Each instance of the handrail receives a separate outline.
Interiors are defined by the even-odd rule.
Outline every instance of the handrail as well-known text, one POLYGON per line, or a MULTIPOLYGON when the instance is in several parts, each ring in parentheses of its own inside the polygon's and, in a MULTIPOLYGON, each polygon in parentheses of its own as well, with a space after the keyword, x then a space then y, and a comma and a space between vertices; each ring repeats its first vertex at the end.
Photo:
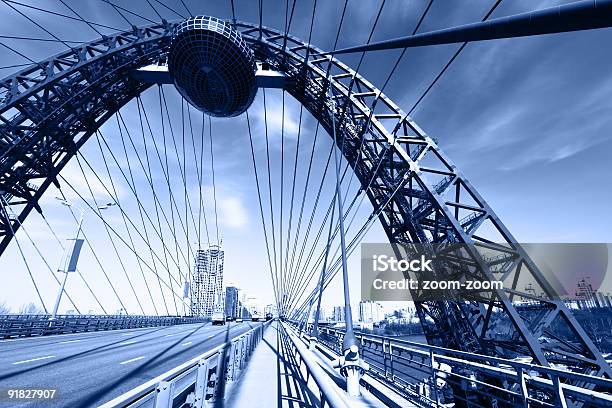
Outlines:
MULTIPOLYGON (((372 334, 357 333, 364 349, 364 358, 371 358, 370 371, 383 381, 406 387, 415 385, 397 375, 404 375, 416 380, 413 374, 406 372, 406 368, 411 367, 430 377, 415 381, 426 383, 435 394, 448 383, 465 387, 471 383, 475 393, 487 393, 476 389, 483 387, 500 397, 500 392, 508 398, 519 398, 525 401, 543 402, 533 396, 544 390, 557 399, 567 399, 584 402, 593 402, 597 404, 612 405, 612 380, 580 373, 576 373, 553 367, 545 367, 533 364, 476 354, 420 343, 372 334), (507 380, 518 387, 509 386, 504 389, 487 382, 487 375, 507 380), (587 387, 576 386, 576 382, 586 384, 587 387), (570 384, 567 380, 575 380, 574 384, 570 384)), ((319 333, 331 336, 339 341, 344 334, 342 330, 321 326, 319 333)), ((322 338, 323 343, 330 347, 337 346, 336 342, 329 343, 322 338)))
MULTIPOLYGON (((373 334, 359 333, 358 331, 357 336, 367 340, 392 341, 392 342, 424 349, 425 351, 406 348, 409 351, 419 352, 428 356, 430 351, 436 351, 441 353, 439 357, 448 357, 448 354, 473 360, 481 360, 522 369, 526 371, 539 371, 554 376, 559 376, 577 380, 590 382, 608 388, 612 389, 612 379, 608 379, 575 372, 567 371, 553 367, 548 367, 527 363, 467 352, 421 343, 373 334)), ((322 327, 318 329, 323 332, 328 331, 344 334, 342 330, 326 327, 322 327)))
POLYGON ((112 408, 136 406, 143 407, 168 408, 174 406, 174 400, 178 397, 183 397, 191 401, 194 407, 203 407, 206 400, 222 397, 218 394, 223 392, 223 387, 227 381, 233 381, 237 376, 237 372, 242 369, 252 354, 256 346, 263 337, 263 332, 270 322, 268 321, 182 364, 162 374, 103 404, 98 408, 112 408))
POLYGON ((152 316, 130 315, 60 315, 53 319, 48 315, 0 315, 0 338, 8 338, 38 336, 81 332, 109 330, 178 325, 183 324, 203 323, 209 321, 209 318, 193 316, 152 316))
POLYGON ((347 400, 348 395, 342 393, 340 388, 332 380, 326 372, 321 368, 314 355, 291 330, 285 327, 285 323, 281 323, 281 326, 297 352, 300 357, 300 363, 304 363, 309 374, 311 375, 320 391, 322 398, 333 408, 351 408, 347 400))

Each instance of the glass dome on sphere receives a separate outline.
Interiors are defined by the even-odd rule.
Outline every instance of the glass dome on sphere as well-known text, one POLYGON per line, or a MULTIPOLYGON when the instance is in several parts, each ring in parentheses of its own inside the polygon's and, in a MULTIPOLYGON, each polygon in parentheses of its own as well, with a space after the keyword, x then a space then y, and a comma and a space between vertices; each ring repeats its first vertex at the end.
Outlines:
POLYGON ((209 16, 196 16, 181 23, 175 28, 168 56, 168 68, 174 79, 174 83, 181 95, 193 105, 203 112, 215 117, 229 117, 236 116, 247 110, 254 98, 257 90, 255 76, 256 66, 253 52, 241 35, 228 22, 209 16))

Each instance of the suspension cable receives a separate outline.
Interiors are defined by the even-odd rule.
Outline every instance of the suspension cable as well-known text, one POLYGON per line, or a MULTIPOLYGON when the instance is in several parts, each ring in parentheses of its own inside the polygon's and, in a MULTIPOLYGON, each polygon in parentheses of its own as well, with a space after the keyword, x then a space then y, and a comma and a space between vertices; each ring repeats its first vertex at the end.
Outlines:
MULTIPOLYGON (((190 213, 194 231, 197 231, 197 225, 196 223, 192 205, 187 188, 187 163, 186 154, 185 131, 185 117, 184 113, 185 100, 181 96, 181 121, 182 129, 181 127, 182 155, 182 167, 180 164, 179 154, 175 138, 173 133, 173 142, 177 158, 181 171, 184 187, 185 215, 185 224, 187 228, 187 236, 189 236, 189 224, 187 218, 190 213)), ((169 112, 166 104, 166 113, 169 119, 169 112)), ((189 242, 186 244, 190 245, 189 242)))
MULTIPOLYGON (((21 67, 30 66, 29 62, 28 64, 23 63, 25 64, 17 64, 6 66, 1 66, 0 69, 4 69, 17 68, 21 67)), ((4 45, 2 44, 0 43, 0 45, 4 45)))
MULTIPOLYGON (((116 289, 111 280, 106 269, 103 265, 96 251, 95 250, 95 246, 91 244, 91 242, 85 232, 84 228, 81 227, 79 231, 83 236, 85 242, 90 249, 93 255, 95 260, 106 279, 110 287, 122 308, 127 312, 127 309, 124 304, 116 289)), ((92 191, 88 178, 83 171, 83 176, 89 191, 92 191)), ((96 212, 92 206, 81 196, 80 196, 83 201, 87 204, 94 213, 96 212)), ((81 224, 81 222, 77 220, 73 213, 71 212, 75 220, 81 224)), ((60 190, 63 197, 65 201, 66 199, 63 193, 60 188, 60 190)), ((96 214, 100 217, 102 215, 96 214)), ((62 177, 63 181, 65 179, 62 177)), ((77 158, 78 161, 78 155, 77 158)))
POLYGON ((315 313, 314 324, 314 333, 317 334, 318 323, 320 316, 321 303, 322 299, 324 283, 324 279, 327 267, 328 257, 332 242, 332 228, 334 224, 335 202, 337 196, 335 193, 332 202, 332 210, 331 221, 330 219, 328 234, 324 260, 321 269, 320 277, 319 292, 317 300, 317 305, 315 313))
MULTIPOLYGON (((96 132, 96 139, 99 150, 102 156, 105 167, 114 195, 117 200, 117 205, 121 207, 119 200, 119 196, 114 182, 110 172, 110 169, 107 162, 106 156, 102 148, 102 145, 100 141, 100 132, 96 132)), ((152 293, 149 286, 148 281, 145 276, 140 259, 136 257, 137 264, 142 277, 153 307, 155 314, 159 315, 152 293)), ((134 241, 127 223, 126 217, 123 211, 120 211, 121 216, 132 248, 136 248, 135 247, 134 241)))
MULTIPOLYGON (((469 42, 464 42, 457 50, 430 84, 408 112, 408 115, 412 114, 412 113, 429 92, 435 85, 448 69, 467 45, 469 42)), ((483 22, 487 20, 499 5, 502 0, 496 0, 495 2, 481 21, 483 22)))
MULTIPOLYGON (((162 160, 152 128, 144 103, 140 100, 141 105, 143 110, 143 114, 155 152, 167 185, 169 193, 169 204, 172 217, 173 217, 174 211, 179 212, 178 205, 176 201, 170 185, 170 172, 167 158, 166 139, 166 134, 161 97, 161 84, 158 89, 159 99, 162 136, 162 141, 164 148, 164 152, 165 160, 162 160)), ((173 233, 173 238, 177 240, 174 217, 171 225, 160 201, 158 199, 159 206, 167 225, 173 233)), ((187 259, 185 254, 181 249, 180 252, 185 262, 187 259)), ((185 232, 185 227, 180 219, 181 228, 185 232)), ((178 268, 178 252, 177 255, 177 262, 175 263, 178 268)), ((194 254, 190 247, 192 257, 194 254)))
POLYGON ((87 24, 92 30, 102 37, 103 35, 100 31, 95 28, 91 23, 87 21, 78 13, 63 0, 59 0, 60 2, 74 14, 83 22, 87 24))
MULTIPOLYGON (((133 251, 134 254, 140 258, 142 263, 150 270, 159 277, 155 270, 148 265, 135 249, 131 248, 122 236, 104 219, 99 217, 102 222, 105 223, 117 238, 122 241, 127 248, 133 251)), ((89 204, 79 192, 71 183, 60 174, 57 176, 77 195, 96 216, 100 216, 94 211, 93 212, 93 207, 89 204)), ((178 296, 171 286, 160 278, 160 281, 176 296, 178 296)))
MULTIPOLYGON (((20 230, 24 232, 24 233, 35 250, 46 266, 49 271, 51 275, 59 286, 61 287, 61 282, 54 272, 54 271, 36 243, 32 238, 23 224, 19 220, 16 216, 16 220, 20 225, 20 230)), ((68 293, 65 287, 63 291, 70 302, 79 315, 81 314, 80 310, 79 310, 74 301, 68 293)))
MULTIPOLYGON (((144 123, 146 122, 160 165, 165 176, 167 176, 167 174, 157 148, 157 146, 145 107, 140 98, 137 96, 137 104, 139 115, 141 131, 143 136, 142 141, 145 152, 145 161, 147 165, 146 168, 144 165, 138 154, 136 155, 147 180, 153 196, 155 205, 156 216, 158 223, 159 230, 155 230, 160 240, 164 242, 162 231, 159 219, 159 215, 158 211, 160 211, 168 228, 172 229, 172 227, 159 197, 154 188, 153 179, 147 147, 147 142, 145 138, 144 123), (142 112, 139 110, 142 105, 142 112), (144 121, 141 118, 144 117, 144 121)), ((123 119, 119 112, 119 116, 126 131, 126 133, 135 152, 138 153, 138 151, 123 119)), ((171 259, 176 266, 179 267, 179 259, 175 259, 170 255, 171 259)), ((180 250, 184 260, 186 260, 185 254, 180 250)), ((164 248, 170 253, 169 249, 164 244, 164 248)), ((153 227, 156 228, 150 218, 149 219, 153 227)), ((178 211, 178 206, 175 205, 178 211)))
MULTIPOLYGON (((132 282, 128 275, 127 270, 119 253, 115 243, 106 224, 104 224, 105 230, 108 236, 116 256, 127 280, 130 287, 141 310, 143 314, 145 313, 139 298, 134 287, 132 282)), ((78 155, 76 157, 77 164, 86 183, 89 192, 97 212, 98 212, 100 217, 102 217, 98 202, 92 189, 82 165, 78 155)), ((124 307, 126 314, 128 313, 124 307)))
MULTIPOLYGON (((193 127, 190 110, 190 106, 187 102, 187 114, 189 121, 189 125, 191 137, 192 146, 193 150, 194 163, 196 167, 196 172, 198 177, 199 193, 199 200, 198 223, 197 235, 198 237, 198 246, 200 247, 202 241, 201 236, 201 223, 203 207, 202 188, 202 174, 203 170, 200 164, 199 166, 196 152, 195 137, 193 131, 193 127)), ((207 242, 210 242, 207 220, 205 212, 203 215, 207 242)), ((202 157, 203 149, 203 144, 200 149, 201 155, 202 157)))
POLYGON ((135 27, 135 26, 132 21, 129 20, 114 4, 110 3, 107 4, 110 4, 112 7, 130 26, 135 27))
MULTIPOLYGON (((148 172, 148 177, 151 181, 149 185, 153 196, 157 196, 152 180, 153 180, 149 156, 148 153, 147 143, 145 139, 145 133, 141 110, 140 107, 142 103, 139 97, 137 97, 137 105, 139 117, 142 136, 142 141, 145 154, 145 160, 148 172)), ((154 200, 154 207, 157 225, 161 234, 162 232, 161 223, 159 213, 159 207, 162 207, 160 200, 154 200)), ((163 265, 167 271, 169 279, 171 279, 171 275, 168 262, 168 253, 167 248, 164 244, 163 249, 164 262, 163 265)), ((160 282, 158 282, 160 290, 165 303, 165 296, 160 282)), ((176 299, 172 298, 175 308, 177 307, 176 303, 176 299)), ((146 176, 147 176, 147 171, 144 171, 146 176)), ((172 280, 170 280, 171 286, 172 284, 172 280)), ((144 105, 142 109, 144 112, 144 105)), ((163 244, 163 238, 161 238, 163 244)))
POLYGON ((32 271, 26 258, 24 254, 19 240, 15 234, 10 217, 6 209, 9 208, 8 203, 2 195, 0 198, 3 202, 1 206, 2 208, 2 212, 5 218, 6 222, 15 241, 22 259, 25 265, 37 295, 42 306, 46 314, 48 314, 48 310, 45 305, 41 295, 40 291, 32 273, 32 271))
MULTIPOLYGON (((359 150, 357 154, 357 161, 354 165, 355 170, 351 175, 345 196, 345 200, 348 193, 358 166, 361 164, 362 155, 362 151, 364 144, 365 136, 367 133, 372 119, 374 115, 375 109, 378 102, 385 89, 399 66, 408 48, 404 48, 397 58, 392 68, 382 86, 372 102, 367 120, 361 131, 359 146, 359 150)), ((429 11, 434 1, 430 0, 420 17, 412 32, 412 36, 416 34, 429 11)), ((367 191, 369 184, 366 189, 362 189, 361 191, 367 191)), ((364 52, 362 56, 366 53, 364 52)))
POLYGON ((209 134, 210 146, 211 166, 211 170, 213 190, 214 211, 215 217, 215 221, 216 235, 217 245, 220 245, 219 237, 218 216, 217 209, 216 188, 215 177, 214 158, 213 147, 212 124, 212 117, 209 116, 209 134))
MULTIPOLYGON (((166 140, 165 122, 164 117, 163 110, 161 85, 159 85, 158 90, 160 114, 162 133, 162 142, 164 154, 164 162, 162 163, 156 144, 155 147, 159 161, 165 176, 168 192, 168 197, 172 226, 171 230, 174 238, 174 243, 176 254, 176 259, 179 260, 179 253, 178 238, 176 234, 176 224, 174 214, 174 209, 172 206, 174 199, 170 182, 170 176, 169 178, 170 169, 168 160, 166 140), (165 162, 165 172, 164 169, 164 164, 165 162)), ((177 271, 179 274, 179 289, 182 283, 182 275, 180 272, 180 267, 177 265, 177 271)), ((174 203, 176 208, 177 214, 179 213, 178 206, 175 201, 174 203)), ((179 215, 179 220, 182 225, 182 220, 179 215)), ((184 226, 182 231, 186 232, 184 226)), ((171 130, 171 125, 169 120, 169 125, 171 130)))
POLYGON ((283 213, 284 179, 284 141, 285 119, 285 91, 283 88, 282 93, 281 125, 281 159, 280 190, 280 210, 279 233, 279 255, 280 259, 279 262, 280 266, 279 270, 281 277, 281 282, 283 293, 286 285, 285 277, 283 273, 283 253, 282 249, 283 235, 283 213))
MULTIPOLYGON (((345 0, 341 15, 340 21, 338 27, 333 48, 336 49, 336 48, 343 24, 346 11, 347 10, 348 0, 345 0)), ((313 9, 313 14, 311 20, 311 25, 309 35, 309 42, 310 44, 312 34, 312 30, 314 23, 315 12, 316 6, 316 0, 313 9)), ((306 56, 305 63, 307 63, 310 47, 308 47, 306 52, 306 56)), ((331 66, 331 64, 328 68, 328 73, 331 66)), ((286 39, 286 34, 285 37, 286 39)), ((299 261, 298 264, 299 266, 299 261)))
MULTIPOLYGON (((270 162, 269 141, 268 133, 267 114, 266 95, 265 88, 263 88, 263 101, 264 123, 264 127, 266 146, 267 170, 268 182, 269 204, 271 223, 271 228, 272 244, 274 263, 274 272, 276 279, 276 283, 278 286, 280 281, 279 279, 277 258, 275 234, 275 228, 273 208, 273 200, 272 187, 270 162)), ((282 292, 278 294, 282 298, 283 294, 282 292)), ((280 286, 277 290, 281 290, 280 286)))
POLYGON ((194 17, 194 15, 187 6, 185 2, 182 0, 180 0, 182 5, 184 6, 184 7, 191 17, 194 17))
MULTIPOLYGON (((15 49, 9 46, 2 42, 0 42, 0 46, 1 45, 6 48, 29 61, 34 64, 39 64, 33 60, 15 49)), ((28 65, 30 64, 26 64, 24 65, 28 65)), ((4 156, 3 154, 2 159, 4 156)))
MULTIPOLYGON (((358 190, 358 194, 367 191, 372 182, 376 175, 379 167, 383 160, 386 152, 386 147, 384 152, 380 155, 380 159, 375 171, 372 176, 366 188, 359 191, 358 190)), ((400 62, 407 48, 404 49, 398 58, 393 68, 389 74, 385 82, 381 91, 385 88, 400 62)), ((413 32, 413 36, 417 32, 432 4, 434 0, 430 0, 429 4, 427 6, 421 16, 413 32)), ((349 225, 349 229, 356 216, 365 196, 366 195, 362 195, 361 199, 353 216, 349 225)), ((484 18, 483 21, 487 19, 499 4, 502 1, 500 0, 495 3, 484 18)), ((442 74, 448 67, 452 61, 461 50, 460 48, 455 56, 447 65, 443 70, 442 74)), ((351 180, 353 179, 354 173, 351 176, 351 180)), ((377 97, 377 100, 380 96, 380 93, 377 97)), ((422 98, 416 103, 418 104, 422 98)), ((371 114, 368 120, 369 121, 371 117, 371 114)), ((359 146, 361 150, 361 148, 362 144, 359 146)), ((360 154, 358 158, 361 158, 360 154)), ((374 103, 377 101, 375 99, 374 103)), ((371 110, 373 113, 373 108, 371 110)), ((364 128, 367 129, 367 126, 364 128)), ((348 188, 347 193, 348 195, 348 188)), ((349 184, 350 187, 350 181, 349 184)))
POLYGON ((236 17, 234 1, 235 0, 231 0, 231 8, 232 18, 232 22, 235 27, 236 24, 236 17))
POLYGON ((69 44, 62 40, 54 34, 25 14, 21 11, 16 8, 11 4, 7 2, 9 0, 3 0, 5 4, 32 23, 41 29, 54 38, 58 41, 62 43, 67 47, 71 49, 72 48, 69 44))
MULTIPOLYGON (((290 239, 291 235, 293 216, 297 168, 299 159, 300 141, 303 112, 303 104, 300 104, 300 108, 296 147, 296 151, 293 171, 289 218, 284 263, 281 260, 281 272, 283 276, 287 277, 287 271, 290 239)), ((285 23, 285 34, 283 38, 283 50, 286 50, 287 38, 293 16, 296 1, 294 0, 290 17, 288 16, 289 0, 286 0, 285 23)), ((285 92, 283 89, 283 131, 284 129, 284 102, 285 92)), ((281 240, 280 245, 281 257, 282 255, 282 237, 281 240)), ((284 165, 280 167, 284 170, 284 165)))
MULTIPOLYGON (((291 18, 287 21, 288 5, 288 0, 286 4, 285 21, 285 33, 283 45, 284 50, 286 46, 286 42, 290 26, 293 16, 295 5, 295 0, 294 1, 291 14, 291 18)), ((312 38, 312 34, 316 12, 317 0, 314 0, 310 26, 308 42, 310 42, 312 38)), ((306 67, 309 55, 310 47, 307 47, 305 56, 304 61, 304 67, 306 67)), ((284 89, 283 91, 283 125, 284 123, 284 89)), ((282 238, 281 236, 280 248, 281 258, 282 256, 282 238)), ((300 118, 302 114, 303 108, 301 105, 300 112, 300 118)), ((261 35, 261 19, 260 21, 260 37, 261 35)), ((265 91, 264 93, 264 107, 265 105, 265 91)), ((260 1, 260 13, 262 6, 260 1)), ((281 261, 281 269, 283 267, 281 261)), ((284 271, 280 273, 286 274, 284 271)), ((265 137, 267 138, 267 132, 265 137)), ((313 151, 314 149, 314 143, 313 145, 313 151)), ((307 178, 308 183, 309 178, 307 178)), ((306 185, 305 189, 308 187, 306 185)), ((282 231, 282 224, 281 229, 282 231)), ((298 230, 299 232, 299 225, 298 230)), ((301 216, 300 219, 301 222, 301 216)))
POLYGON ((183 19, 186 19, 186 17, 177 11, 173 8, 169 7, 169 6, 158 0, 155 0, 156 2, 168 10, 177 15, 183 19))
MULTIPOLYGON (((153 264, 153 268, 143 261, 146 266, 153 271, 156 276, 160 279, 155 260, 156 257, 163 267, 163 262, 152 249, 143 215, 146 215, 149 222, 160 239, 162 246, 165 246, 163 238, 160 231, 158 231, 138 196, 135 186, 134 178, 125 144, 124 138, 121 137, 123 149, 128 167, 128 169, 132 183, 130 183, 125 173, 122 169, 117 159, 108 145, 105 139, 102 136, 101 138, 107 149, 136 199, 138 206, 139 213, 144 230, 144 236, 134 224, 128 216, 127 219, 140 237, 145 243, 149 249, 153 264)), ((119 128, 120 130, 119 118, 126 131, 126 134, 131 143, 133 148, 136 149, 128 129, 119 111, 116 115, 119 128)), ((137 155, 142 169, 145 169, 143 164, 140 160, 139 156, 137 155)), ((108 189, 103 185, 107 192, 112 196, 108 189)), ((91 168, 86 159, 83 157, 87 165, 91 168)), ((96 175, 95 170, 93 175, 96 175)), ((147 175, 145 171, 145 178, 147 175)), ((119 207, 122 212, 124 211, 119 207)))
MULTIPOLYGON (((96 26, 113 30, 117 31, 121 31, 121 29, 87 20, 84 20, 60 13, 37 7, 19 2, 12 0, 2 0, 2 2, 15 4, 26 8, 42 12, 48 14, 54 15, 68 19, 76 21, 84 21, 89 24, 96 26)), ((69 40, 65 42, 70 42, 69 40)))
MULTIPOLYGON (((143 241, 149 250, 153 265, 152 269, 146 262, 142 261, 155 275, 158 279, 158 283, 161 280, 155 260, 156 257, 163 267, 163 262, 152 249, 144 217, 145 214, 149 222, 153 229, 161 240, 162 245, 165 245, 162 236, 161 231, 157 231, 156 227, 141 201, 137 192, 133 173, 121 127, 122 124, 133 148, 136 152, 136 147, 120 112, 116 114, 117 123, 120 133, 123 150, 131 181, 127 177, 117 159, 102 134, 100 132, 100 137, 125 180, 132 193, 136 199, 140 218, 143 228, 144 236, 134 224, 128 216, 127 219, 143 241)), ((147 180, 148 178, 143 164, 138 155, 136 155, 147 180)), ((167 315, 168 313, 167 307, 164 298, 164 303, 166 310, 167 315)), ((124 214, 123 208, 119 207, 120 211, 124 214)))
MULTIPOLYGON (((76 271, 80 277, 94 299, 101 309, 104 314, 107 314, 106 310, 85 278, 85 277, 81 272, 77 266, 76 271)), ((51 233, 59 244, 62 251, 65 251, 65 247, 63 243, 55 232, 46 218, 43 213, 40 213, 41 216, 51 233)), ((69 208, 72 213, 72 208, 69 206, 69 208)), ((76 305, 75 308, 76 310, 76 305)))
POLYGON ((156 24, 157 22, 148 18, 145 17, 139 14, 117 5, 113 3, 108 0, 101 0, 101 1, 110 5, 116 8, 124 11, 130 14, 140 18, 151 23, 156 24))
MULTIPOLYGON (((34 37, 12 36, 13 35, 0 35, 0 38, 8 39, 21 40, 33 41, 44 42, 49 42, 53 43, 62 42, 77 44, 84 44, 88 42, 82 41, 77 41, 65 40, 59 41, 55 39, 42 38, 34 37)), ((22 64, 25 65, 31 65, 29 64, 22 64)))
POLYGON ((161 15, 149 0, 145 0, 153 10, 155 14, 159 17, 160 20, 163 20, 163 17, 161 15))
POLYGON ((255 156, 254 147, 249 115, 247 109, 246 114, 248 131, 251 150, 251 154, 257 190, 259 206, 266 247, 266 250, 274 294, 276 303, 278 308, 280 304, 279 294, 277 288, 277 283, 272 265, 271 257, 269 247, 269 243, 262 200, 261 191, 255 156))
MULTIPOLYGON (((357 160, 361 159, 361 150, 363 146, 363 138, 367 129, 368 129, 371 118, 374 111, 374 107, 382 92, 389 82, 393 74, 399 65, 405 53, 406 47, 398 57, 391 71, 388 75, 381 89, 373 103, 369 117, 368 122, 364 128, 361 139, 361 141, 357 160)), ((432 5, 433 0, 430 0, 420 17, 413 31, 413 36, 417 32, 424 19, 432 5)), ((341 217, 344 221, 349 213, 359 194, 368 190, 373 178, 372 178, 365 189, 358 190, 357 194, 351 203, 346 213, 341 217)), ((368 39, 368 43, 371 39, 375 28, 385 2, 383 1, 379 10, 374 26, 371 31, 368 39)), ((349 192, 355 172, 352 171, 344 198, 345 199, 349 192)), ((328 66, 327 75, 329 75, 330 70, 333 57, 333 51, 332 51, 329 64, 328 66)), ((366 52, 363 52, 357 69, 359 68, 366 52)), ((360 202, 354 215, 356 215, 361 205, 363 198, 360 202)), ((334 237, 340 226, 338 225, 333 235, 334 237)), ((318 259, 321 260, 324 252, 323 250, 318 259)), ((345 172, 349 165, 350 164, 346 163, 345 172)), ((343 111, 343 116, 346 111, 346 105, 343 111)), ((378 163, 377 168, 379 167, 381 162, 378 163)), ((384 156, 383 154, 381 157, 381 161, 384 156)), ((315 264, 315 266, 320 262, 318 261, 315 264)), ((347 104, 348 102, 350 98, 347 98, 347 104)), ((348 227, 352 224, 352 220, 348 227)), ((352 87, 350 87, 351 91, 352 87)), ((335 51, 335 44, 334 49, 335 51)))
MULTIPOLYGON (((395 188, 387 198, 383 204, 371 214, 363 225, 347 246, 347 257, 351 255, 354 250, 361 241, 365 235, 370 229, 377 218, 391 202, 394 197, 401 189, 408 177, 408 170, 403 175, 395 188)), ((327 287, 335 275, 339 271, 340 263, 340 258, 336 258, 331 268, 329 268, 326 277, 326 282, 325 287, 327 287)), ((316 289, 308 296, 316 296, 316 289)), ((331 258, 335 258, 337 251, 336 249, 334 256, 331 258)))

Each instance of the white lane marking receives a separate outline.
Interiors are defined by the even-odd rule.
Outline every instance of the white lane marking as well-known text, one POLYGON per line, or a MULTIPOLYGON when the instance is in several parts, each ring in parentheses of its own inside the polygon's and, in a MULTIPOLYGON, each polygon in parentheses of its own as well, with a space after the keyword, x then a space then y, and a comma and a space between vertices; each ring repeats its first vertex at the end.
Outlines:
POLYGON ((132 362, 140 360, 146 358, 143 356, 135 358, 119 363, 121 365, 128 364, 132 362))
POLYGON ((185 333, 188 331, 183 331, 181 332, 169 334, 167 334, 163 337, 170 337, 175 336, 179 334, 185 333))
POLYGON ((17 362, 11 363, 14 365, 16 365, 31 362, 47 359, 49 359, 54 357, 56 356, 47 356, 43 357, 40 357, 32 359, 17 362))
POLYGON ((127 345, 132 344, 138 342, 135 340, 131 340, 133 341, 128 341, 120 343, 118 344, 121 345, 127 345))
POLYGON ((82 340, 70 340, 68 341, 64 341, 57 343, 60 344, 65 344, 79 342, 82 340))
POLYGON ((130 333, 132 332, 128 333, 123 333, 122 336, 128 336, 133 334, 135 333, 130 333))
POLYGON ((181 331, 179 332, 174 333, 166 335, 164 336, 166 337, 170 337, 184 333, 189 332, 187 331, 181 331))
POLYGON ((185 342, 187 343, 183 343, 180 345, 185 346, 192 344, 192 342, 185 342))

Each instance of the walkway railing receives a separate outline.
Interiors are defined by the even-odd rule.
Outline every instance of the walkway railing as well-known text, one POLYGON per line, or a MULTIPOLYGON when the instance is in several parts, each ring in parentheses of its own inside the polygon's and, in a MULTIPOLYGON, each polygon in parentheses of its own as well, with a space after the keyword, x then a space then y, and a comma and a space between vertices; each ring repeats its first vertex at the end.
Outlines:
MULTIPOLYGON (((612 406, 612 380, 565 371, 562 365, 552 368, 516 361, 463 352, 404 340, 369 334, 358 333, 362 356, 369 364, 368 374, 391 386, 409 399, 422 404, 437 406, 455 401, 461 401, 470 406, 489 406, 495 401, 497 405, 550 406, 612 406)), ((339 352, 344 332, 335 328, 319 327, 320 341, 335 352, 339 352)))
POLYGON ((333 380, 325 370, 321 367, 312 351, 308 349, 304 342, 298 338, 292 330, 285 327, 285 322, 279 325, 282 329, 282 334, 288 338, 290 347, 297 357, 299 368, 307 382, 307 385, 318 391, 321 406, 328 406, 332 408, 349 408, 348 396, 333 380))
POLYGON ((226 388, 234 381, 245 367, 259 341, 263 338, 263 332, 270 322, 266 322, 250 330, 207 352, 188 361, 104 404, 99 408, 140 407, 170 408, 177 406, 185 406, 197 408, 203 408, 206 403, 216 401, 224 398, 226 388))
POLYGON ((83 332, 138 328, 197 323, 202 323, 210 320, 209 318, 199 317, 151 316, 119 315, 58 315, 55 319, 51 319, 49 315, 0 315, 0 338, 24 337, 83 332))

